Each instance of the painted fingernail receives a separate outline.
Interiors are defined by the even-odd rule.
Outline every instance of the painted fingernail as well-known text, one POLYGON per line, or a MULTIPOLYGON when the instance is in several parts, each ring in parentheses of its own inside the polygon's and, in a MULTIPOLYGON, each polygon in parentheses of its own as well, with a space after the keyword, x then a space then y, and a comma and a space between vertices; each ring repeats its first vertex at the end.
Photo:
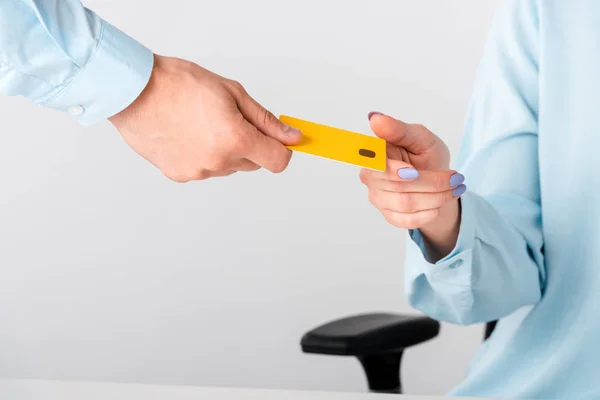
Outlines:
POLYGON ((417 170, 413 168, 403 168, 398 170, 398 176, 403 179, 407 180, 411 180, 416 179, 419 175, 419 174, 417 170))
POLYGON ((455 187, 460 185, 464 183, 465 179, 464 175, 460 174, 461 173, 456 173, 450 177, 450 185, 451 187, 455 187))
POLYGON ((291 137, 294 138, 300 138, 302 135, 301 131, 296 128, 290 127, 292 126, 286 125, 284 123, 284 127, 283 130, 286 135, 291 137))
POLYGON ((370 112, 368 115, 368 116, 369 122, 373 116, 376 115, 383 115, 383 113, 379 112, 377 112, 373 111, 375 112, 370 112))
POLYGON ((465 193, 467 189, 466 185, 462 184, 452 190, 452 193, 454 197, 458 197, 465 193))

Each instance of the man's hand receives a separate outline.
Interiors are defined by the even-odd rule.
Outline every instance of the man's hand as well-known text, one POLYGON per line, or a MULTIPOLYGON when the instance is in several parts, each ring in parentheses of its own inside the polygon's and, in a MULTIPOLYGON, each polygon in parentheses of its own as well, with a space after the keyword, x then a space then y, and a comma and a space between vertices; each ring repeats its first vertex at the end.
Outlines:
POLYGON ((128 144, 140 155, 156 166, 170 179, 177 182, 185 182, 229 175, 239 171, 253 171, 262 167, 276 174, 286 169, 292 154, 284 145, 292 145, 300 142, 301 134, 298 130, 286 126, 249 96, 240 84, 217 75, 193 63, 179 59, 155 56, 155 64, 149 83, 138 99, 126 109, 110 119, 128 144))
POLYGON ((429 256, 433 259, 441 259, 452 250, 457 240, 460 215, 458 199, 466 190, 463 176, 449 169, 450 155, 447 147, 442 140, 426 128, 420 125, 407 124, 382 114, 370 114, 371 129, 377 136, 388 141, 387 150, 388 160, 386 173, 367 170, 361 170, 360 179, 369 188, 369 200, 381 212, 388 222, 397 227, 409 229, 419 229, 426 240, 429 256))

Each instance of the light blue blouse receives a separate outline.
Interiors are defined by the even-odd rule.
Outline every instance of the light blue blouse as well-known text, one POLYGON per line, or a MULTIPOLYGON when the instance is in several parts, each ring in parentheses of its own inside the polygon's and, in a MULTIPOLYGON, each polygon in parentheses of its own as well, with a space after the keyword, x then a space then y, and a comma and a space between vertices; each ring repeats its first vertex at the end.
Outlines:
POLYGON ((600 2, 593 0, 504 0, 492 28, 470 102, 462 146, 454 167, 465 176, 470 191, 462 197, 462 217, 458 242, 451 254, 436 264, 427 262, 419 232, 411 232, 405 265, 406 291, 411 305, 435 319, 465 325, 501 319, 493 335, 473 360, 465 379, 451 394, 501 398, 600 399, 600 2))

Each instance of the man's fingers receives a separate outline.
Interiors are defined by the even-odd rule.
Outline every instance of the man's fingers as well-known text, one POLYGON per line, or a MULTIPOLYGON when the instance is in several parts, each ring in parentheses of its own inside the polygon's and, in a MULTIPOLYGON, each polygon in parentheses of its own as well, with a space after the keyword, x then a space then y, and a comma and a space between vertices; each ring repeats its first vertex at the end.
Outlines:
POLYGON ((292 154, 291 150, 287 149, 284 145, 275 139, 265 135, 249 122, 244 122, 246 133, 249 142, 248 151, 244 156, 249 161, 274 173, 278 173, 284 171, 287 167, 291 158, 292 154))
POLYGON ((439 208, 448 202, 456 199, 452 190, 436 193, 399 193, 383 191, 382 190, 370 189, 369 194, 369 201, 377 208, 381 210, 389 210, 402 213, 414 213, 420 211, 435 209, 439 208))
POLYGON ((381 114, 375 114, 370 116, 370 122, 371 128, 376 135, 388 142, 404 148, 409 152, 415 154, 421 154, 433 148, 440 139, 425 127, 421 125, 413 124, 408 124, 385 115, 381 114))
POLYGON ((236 170, 228 170, 226 171, 222 171, 216 172, 210 171, 208 174, 208 178, 220 177, 224 177, 229 176, 237 172, 236 170))
POLYGON ((234 170, 214 171, 205 170, 201 170, 193 174, 183 174, 171 171, 167 172, 163 171, 163 174, 169 179, 177 183, 187 183, 193 181, 199 181, 206 180, 211 178, 220 177, 225 177, 233 174, 238 172, 234 170))
POLYGON ((256 127, 259 131, 268 136, 273 138, 286 145, 294 145, 300 142, 302 135, 298 129, 290 127, 283 123, 274 115, 263 107, 251 97, 246 92, 234 94, 236 102, 240 111, 246 120, 256 127))
POLYGON ((244 159, 240 161, 231 166, 231 169, 235 171, 242 171, 246 172, 255 171, 261 168, 260 166, 249 160, 245 159, 244 159))

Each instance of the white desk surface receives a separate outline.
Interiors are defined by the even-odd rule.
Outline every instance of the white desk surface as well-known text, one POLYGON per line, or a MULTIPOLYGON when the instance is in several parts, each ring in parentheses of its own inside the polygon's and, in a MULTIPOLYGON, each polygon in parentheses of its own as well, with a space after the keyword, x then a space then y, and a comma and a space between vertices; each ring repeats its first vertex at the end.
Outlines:
POLYGON ((7 379, 0 379, 0 399, 13 400, 310 400, 376 400, 380 399, 425 400, 439 400, 443 398, 425 396, 357 394, 347 393, 327 393, 304 391, 289 391, 246 389, 213 388, 186 386, 170 386, 131 384, 84 382, 72 381, 19 380, 7 379))

